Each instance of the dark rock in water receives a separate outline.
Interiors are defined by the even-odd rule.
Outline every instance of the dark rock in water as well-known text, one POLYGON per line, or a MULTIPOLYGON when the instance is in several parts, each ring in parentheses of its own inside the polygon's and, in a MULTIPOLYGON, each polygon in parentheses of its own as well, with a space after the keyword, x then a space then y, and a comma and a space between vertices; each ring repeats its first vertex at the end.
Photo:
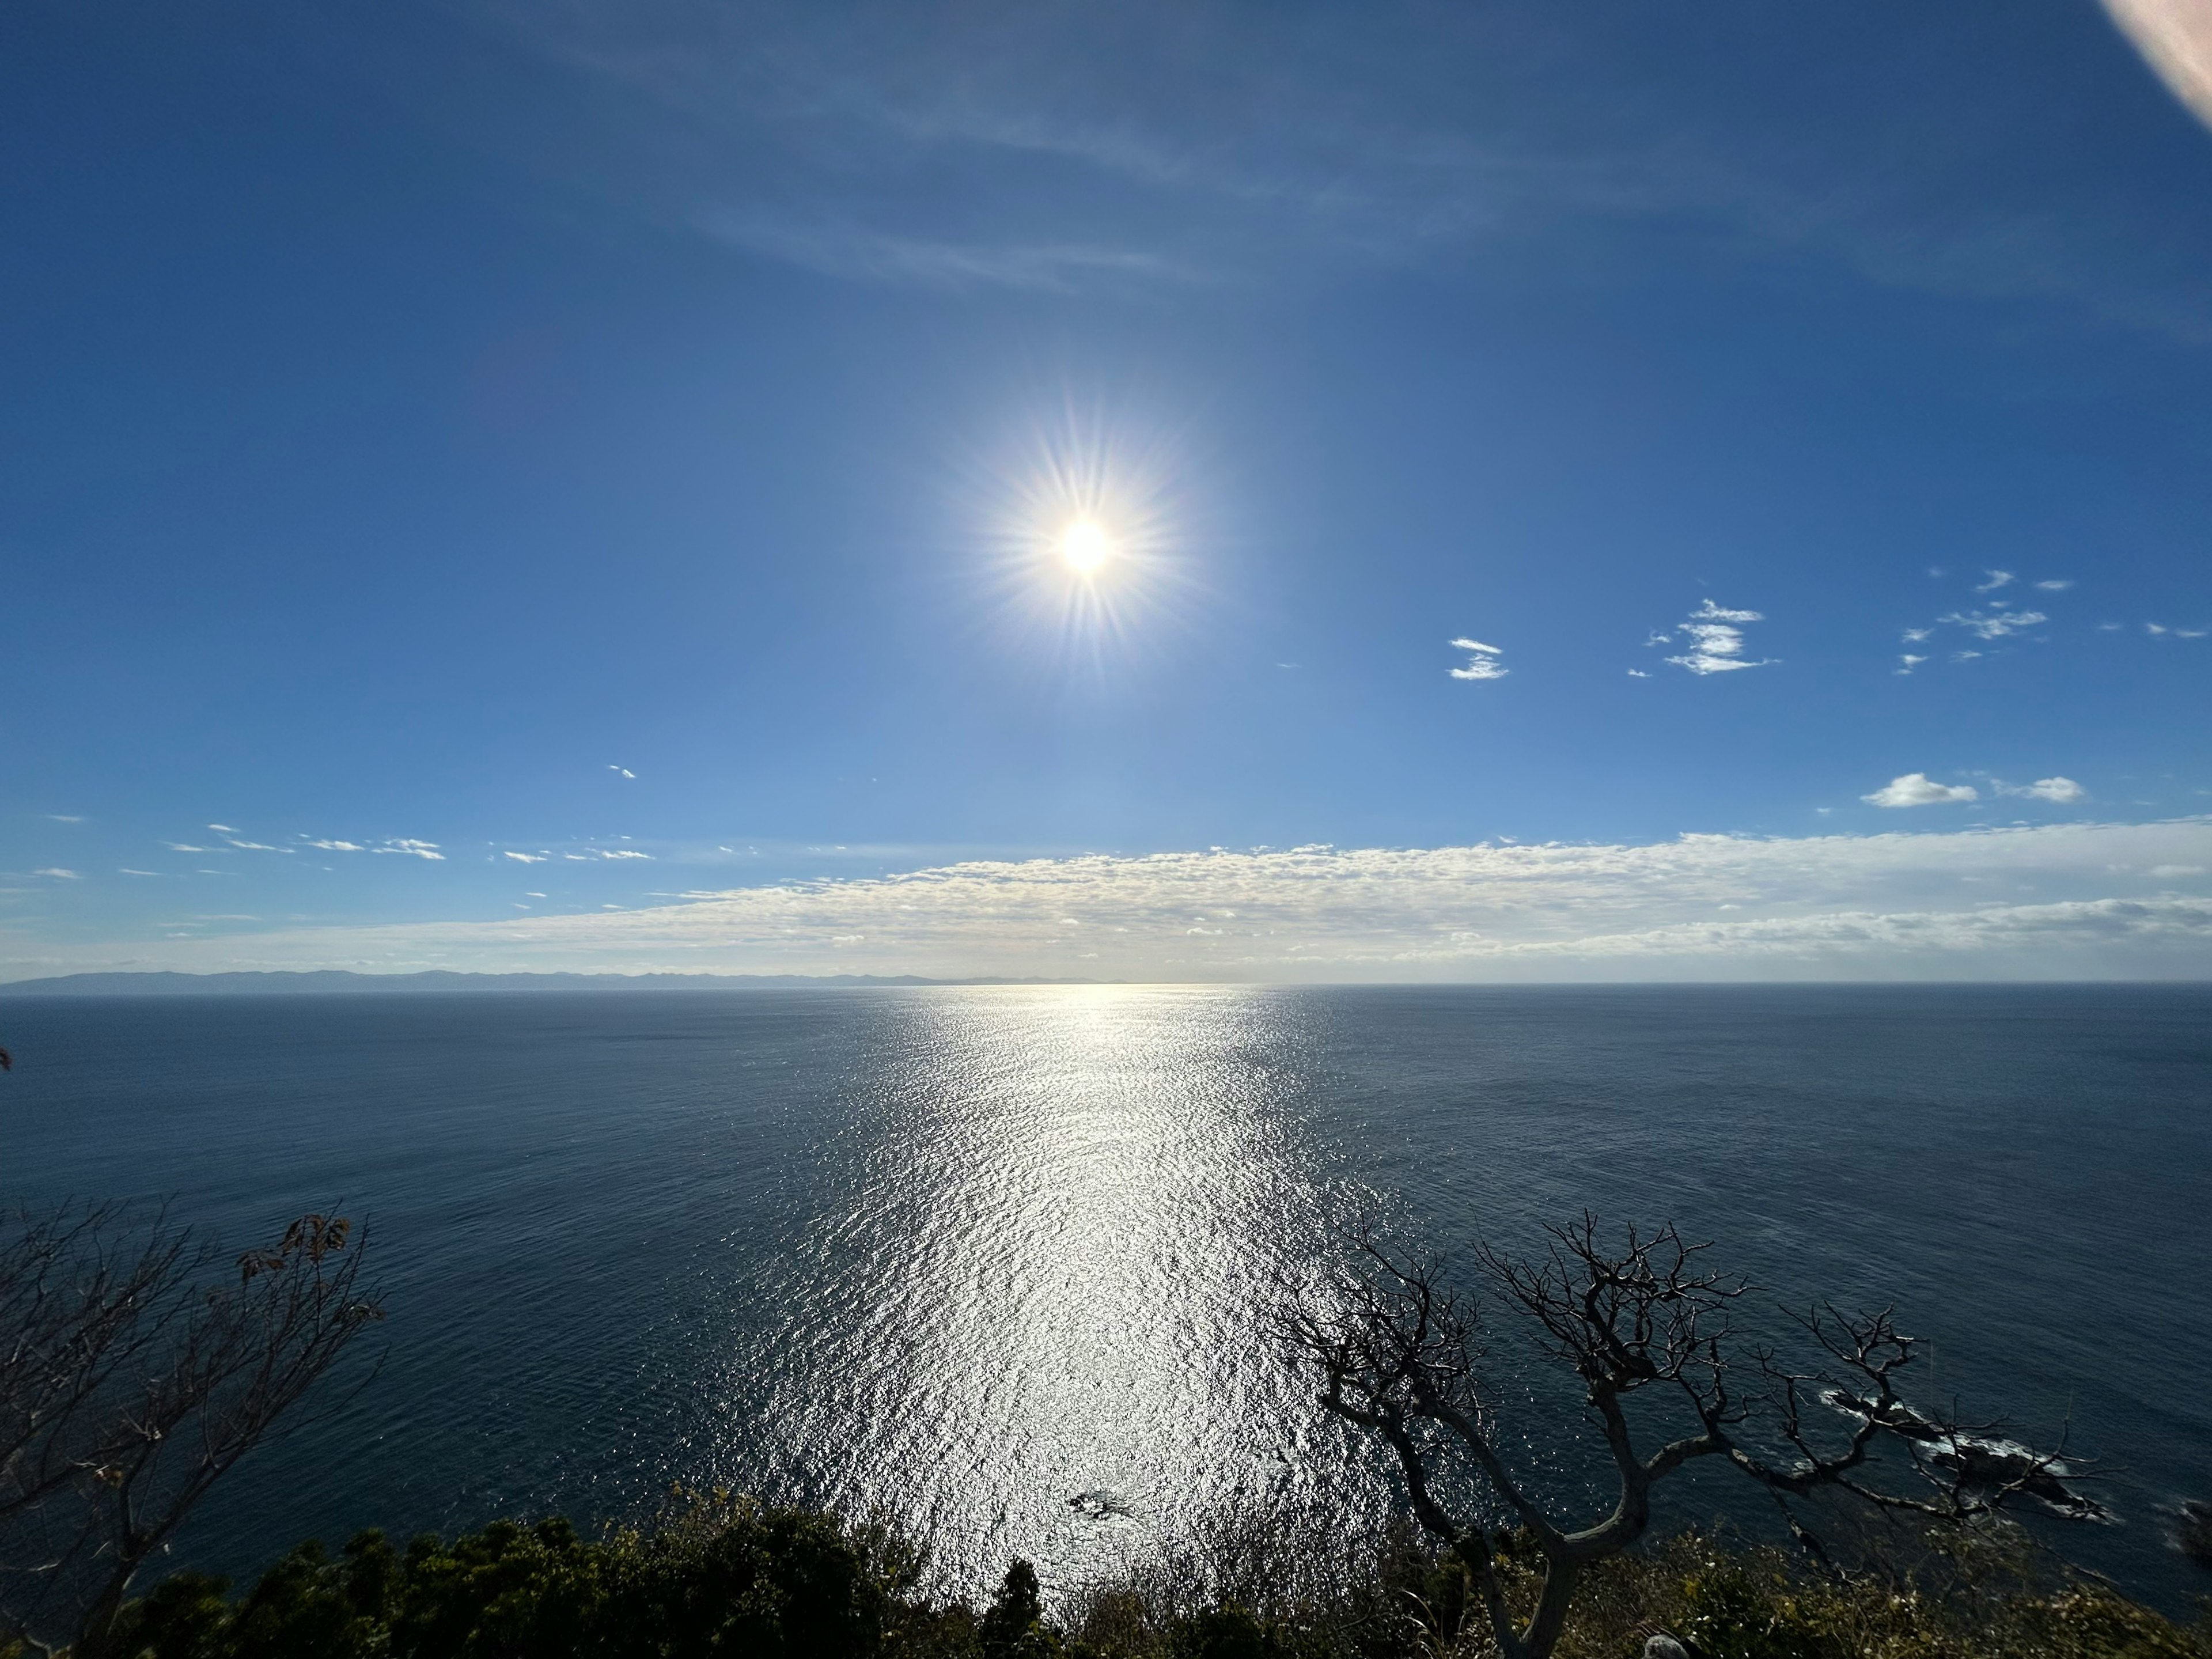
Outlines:
POLYGON ((1884 1429, 1916 1445, 1928 1464, 1955 1474, 1967 1489, 1982 1493, 2023 1492, 2069 1519, 2104 1522, 2112 1518, 2106 1507, 2069 1485, 2065 1478, 2071 1472, 2056 1458, 2014 1443, 1956 1432, 1897 1401, 1881 1407, 1838 1389, 1821 1396, 1832 1408, 1850 1415, 1874 1420, 1884 1429))
POLYGON ((2181 1504, 2173 1540, 2176 1547, 2201 1565, 2212 1568, 2212 1504, 2196 1500, 2186 1500, 2181 1504))
POLYGON ((1929 1463, 1960 1474, 1968 1486, 1986 1491, 2017 1490, 2034 1498, 2055 1511, 2075 1519, 2100 1520, 2110 1518, 2104 1506, 2065 1484, 2049 1461, 2023 1449, 1960 1437, 1929 1455, 1929 1463))
POLYGON ((1079 1493, 1068 1500, 1070 1507, 1089 1518, 1131 1517, 1132 1511, 1127 1501, 1111 1493, 1101 1491, 1091 1491, 1079 1493))

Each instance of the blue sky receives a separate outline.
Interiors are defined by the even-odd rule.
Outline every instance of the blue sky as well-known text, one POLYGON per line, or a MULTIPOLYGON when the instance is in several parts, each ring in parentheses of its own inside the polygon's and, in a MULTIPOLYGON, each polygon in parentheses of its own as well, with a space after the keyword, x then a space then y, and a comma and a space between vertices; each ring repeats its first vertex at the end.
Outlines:
POLYGON ((0 26, 0 556, 7 568, 0 975, 117 967, 590 967, 1258 978, 2211 973, 2212 131, 2212 25, 2190 0, 2067 3, 1650 6, 455 4, 367 8, 17 6, 0 26), (1057 545, 1074 521, 1096 522, 1109 556, 1083 575, 1057 545))

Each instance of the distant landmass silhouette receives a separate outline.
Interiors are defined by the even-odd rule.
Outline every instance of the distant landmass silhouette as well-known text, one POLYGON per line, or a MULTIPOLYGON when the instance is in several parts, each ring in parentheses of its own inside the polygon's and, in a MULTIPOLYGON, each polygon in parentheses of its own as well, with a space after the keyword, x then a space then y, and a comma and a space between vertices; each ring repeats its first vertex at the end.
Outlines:
POLYGON ((0 982, 0 994, 39 995, 333 994, 363 994, 439 991, 479 992, 544 992, 583 989, 668 989, 726 990, 781 988, 1096 984, 1095 980, 981 976, 945 980, 916 975, 828 975, 589 974, 568 972, 483 973, 433 970, 392 974, 368 974, 346 970, 243 971, 198 974, 170 971, 94 972, 0 982))

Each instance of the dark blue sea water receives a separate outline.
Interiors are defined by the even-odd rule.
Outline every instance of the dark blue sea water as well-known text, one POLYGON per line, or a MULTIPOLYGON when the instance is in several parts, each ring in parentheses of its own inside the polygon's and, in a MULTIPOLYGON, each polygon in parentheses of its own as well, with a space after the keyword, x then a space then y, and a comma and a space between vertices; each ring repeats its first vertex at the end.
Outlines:
MULTIPOLYGON (((207 1505, 179 1556, 242 1572, 304 1534, 461 1527, 503 1513, 631 1516, 678 1479, 888 1506, 932 1537, 949 1572, 978 1582, 1026 1553, 1060 1584, 1257 1505, 1316 1521, 1373 1519, 1394 1502, 1365 1450, 1319 1416, 1273 1352, 1254 1313, 1278 1282, 1322 1259, 1334 1227, 1363 1212, 1463 1256, 1478 1234, 1525 1243, 1541 1221, 1580 1212, 1682 1224, 1783 1299, 1887 1303, 1929 1344, 1917 1397, 2013 1417, 2018 1437, 2104 1461, 2113 1523, 2055 1531, 2072 1554, 2168 1607, 2212 1586, 2166 1544, 2166 1509, 2212 1491, 2212 1316, 2203 1248, 2212 1195, 2212 988, 1906 988, 1498 989, 1006 988, 0 1001, 17 1069, 0 1083, 0 1190, 36 1202, 94 1194, 164 1198, 238 1245, 334 1200, 369 1221, 392 1313, 385 1370, 344 1413, 261 1454, 207 1505)), ((1587 1497, 1573 1421, 1499 1327, 1498 1377, 1524 1455, 1564 1496, 1587 1497)), ((1668 1490, 1668 1519, 1702 1520, 1742 1498, 1712 1479, 1668 1490)))

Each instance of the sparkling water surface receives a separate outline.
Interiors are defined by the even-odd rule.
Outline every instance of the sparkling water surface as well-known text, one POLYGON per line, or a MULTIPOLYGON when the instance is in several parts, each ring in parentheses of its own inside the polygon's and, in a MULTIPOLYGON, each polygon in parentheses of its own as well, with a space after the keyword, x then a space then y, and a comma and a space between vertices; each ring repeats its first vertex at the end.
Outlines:
MULTIPOLYGON (((1255 1510, 1318 1540, 1394 1512, 1391 1486, 1369 1450, 1320 1414, 1269 1344, 1258 1311, 1360 1213, 1463 1257, 1476 1236, 1526 1243, 1541 1221, 1579 1212, 1682 1224, 1783 1299, 1889 1303, 1931 1345, 1916 1398, 2013 1415, 2019 1437, 2106 1461, 2114 1523, 2059 1534, 2070 1553, 2166 1606, 2212 1588, 2165 1540, 2170 1505, 2212 1493, 2212 1297, 2203 1291, 2202 1218, 2212 1187, 2212 988, 2166 987, 1373 989, 1060 987, 0 1000, 17 1064, 0 1123, 4 1191, 36 1203, 88 1194, 157 1197, 238 1243, 333 1201, 369 1222, 391 1310, 383 1371, 341 1412, 260 1454, 217 1492, 179 1546, 179 1559, 246 1574, 301 1536, 462 1527, 501 1514, 634 1516, 678 1481, 777 1492, 904 1516, 957 1581, 981 1585, 1021 1553, 1061 1586, 1255 1510)), ((1498 1328, 1497 1375, 1522 1455, 1563 1497, 1593 1501, 1571 1408, 1498 1328)), ((1750 1513, 1724 1480, 1665 1490, 1664 1520, 1750 1513)))

